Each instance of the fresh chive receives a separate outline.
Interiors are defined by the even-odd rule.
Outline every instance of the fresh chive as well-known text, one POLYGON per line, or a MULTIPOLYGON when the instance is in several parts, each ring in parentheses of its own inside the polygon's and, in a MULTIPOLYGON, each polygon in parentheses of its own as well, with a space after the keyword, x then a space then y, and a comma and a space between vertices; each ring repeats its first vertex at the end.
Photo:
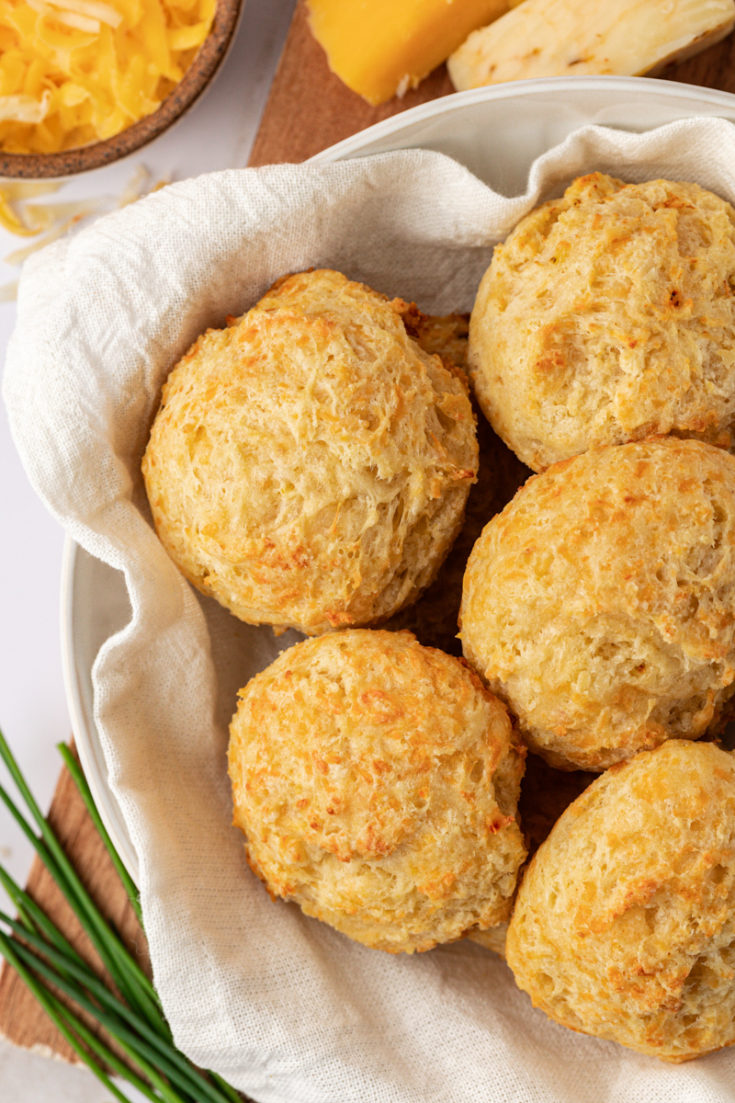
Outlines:
POLYGON ((17 909, 25 930, 31 933, 37 931, 44 935, 48 943, 60 950, 86 970, 89 967, 64 936, 36 903, 29 894, 22 890, 2 866, 0 866, 0 881, 8 896, 17 909))
POLYGON ((84 802, 86 808, 98 832, 104 843, 141 926, 143 922, 138 890, 117 852, 98 812, 89 786, 78 762, 67 745, 60 743, 57 747, 78 790, 84 802))
MULTIPOLYGON (((135 1063, 160 1093, 166 1103, 190 1103, 190 1095, 183 1096, 171 1088, 150 1062, 151 1057, 156 1061, 156 1055, 152 1054, 149 1047, 126 1028, 119 1017, 106 1011, 87 996, 80 986, 69 982, 52 969, 41 959, 21 943, 11 941, 16 954, 35 974, 67 996, 73 999, 78 1008, 90 1014, 114 1039, 118 1046, 128 1058, 135 1063)), ((103 1060, 108 1060, 105 1054, 103 1060)))
POLYGON ((208 1074, 223 1093, 225 1098, 232 1103, 243 1103, 243 1098, 233 1087, 217 1074, 210 1070, 208 1074))
POLYGON ((0 756, 41 832, 41 840, 36 835, 4 788, 0 785, 0 797, 13 815, 60 887, 111 976, 129 1002, 139 1010, 152 1024, 156 1023, 160 1014, 160 1005, 153 986, 137 962, 101 915, 38 807, 3 735, 0 730, 0 756))
MULTIPOLYGON (((101 915, 40 810, 0 730, 0 759, 5 763, 40 833, 40 837, 1 785, 0 795, 70 904, 118 991, 111 990, 84 960, 36 902, 0 867, 0 881, 19 914, 15 920, 0 912, 0 919, 15 935, 0 933, 0 952, 18 972, 73 1049, 120 1103, 130 1103, 106 1073, 109 1068, 119 1073, 148 1098, 163 1103, 242 1103, 242 1097, 218 1075, 198 1069, 175 1046, 155 990, 112 926, 101 915), (125 1054, 134 1069, 119 1058, 56 994, 50 984, 101 1025, 125 1054)), ((139 895, 99 818, 91 793, 76 761, 65 747, 58 748, 113 861, 137 915, 140 919, 139 895)))
MULTIPOLYGON (((43 838, 37 836, 5 789, 0 785, 0 797, 56 881, 111 976, 130 1003, 140 1008, 150 1021, 155 1021, 155 1012, 150 1008, 151 998, 141 985, 137 974, 144 975, 132 957, 100 915, 85 890, 82 900, 56 860, 56 856, 43 838)), ((0 756, 5 760, 2 746, 0 743, 0 756)))
MULTIPOLYGON (((161 1096, 155 1092, 145 1080, 138 1076, 138 1074, 118 1058, 116 1054, 108 1047, 72 1012, 71 1017, 76 1032, 82 1040, 101 1060, 121 1077, 129 1082, 142 1094, 155 1103, 161 1103, 161 1096)), ((67 1010, 64 1004, 55 999, 57 1009, 61 1015, 67 1010)), ((184 1103, 174 1098, 167 1103, 184 1103)))
MULTIPOLYGON (((27 943, 28 947, 16 946, 17 953, 33 967, 39 954, 58 970, 54 975, 41 960, 39 971, 82 1008, 97 1018, 112 1037, 125 1039, 128 1044, 140 1050, 144 1057, 151 1061, 158 1061, 162 1071, 185 1092, 197 1092, 198 1103, 221 1103, 222 1094, 207 1081, 204 1075, 109 990, 84 964, 80 964, 68 955, 48 945, 40 936, 30 932, 20 923, 0 911, 0 921, 4 923, 27 943), (90 1002, 89 995, 97 1001, 106 1017, 90 1002), (110 1020, 111 1014, 123 1022, 115 1023, 110 1020), (72 980, 65 979, 64 973, 72 980)), ((228 1097, 240 1103, 240 1097, 235 1093, 228 1097)))
POLYGON ((81 1044, 78 1037, 74 1034, 69 1024, 71 1014, 67 1008, 59 1009, 58 1002, 46 988, 36 980, 32 973, 26 969, 15 953, 9 939, 0 932, 0 951, 24 981, 29 989, 47 1013, 57 1028, 80 1058, 107 1089, 122 1103, 130 1103, 129 1097, 125 1096, 108 1077, 102 1066, 98 1064, 81 1044))

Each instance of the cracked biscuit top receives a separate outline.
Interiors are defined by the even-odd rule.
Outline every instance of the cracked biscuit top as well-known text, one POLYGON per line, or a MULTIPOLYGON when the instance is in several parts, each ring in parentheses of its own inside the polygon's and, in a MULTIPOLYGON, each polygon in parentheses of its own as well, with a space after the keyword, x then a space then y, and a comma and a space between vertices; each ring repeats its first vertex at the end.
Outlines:
POLYGON ((223 330, 208 330, 175 367, 167 380, 142 466, 158 537, 188 579, 248 623, 295 627, 308 634, 382 621, 415 599, 432 580, 461 525, 466 497, 476 476, 478 452, 474 418, 463 373, 409 335, 421 319, 414 307, 386 297, 331 270, 300 273, 280 280, 250 311, 223 330))
POLYGON ((735 456, 702 442, 670 437, 594 449, 531 477, 505 509, 488 523, 473 548, 463 582, 461 633, 464 655, 515 713, 524 741, 554 767, 598 771, 671 737, 693 739, 718 729, 728 715, 735 686, 735 456))
POLYGON ((547 1015, 569 1028, 619 1042, 638 1051, 672 1061, 684 1061, 735 1042, 735 758, 712 744, 673 740, 601 775, 566 809, 536 853, 521 884, 507 936, 507 959, 517 983, 547 1015))
POLYGON ((597 172, 577 179, 560 198, 547 202, 524 218, 503 244, 498 245, 478 292, 470 324, 469 372, 481 406, 496 431, 526 464, 536 470, 594 447, 668 433, 699 438, 732 449, 735 435, 735 209, 721 198, 693 183, 656 180, 630 185, 597 172))
POLYGON ((304 911, 367 945, 392 952, 421 951, 462 936, 468 929, 492 927, 508 919, 518 871, 526 853, 516 809, 524 757, 506 710, 462 660, 419 644, 411 633, 356 628, 307 640, 285 651, 245 686, 230 729, 229 766, 236 824, 245 832, 248 862, 274 895, 298 903, 304 911))

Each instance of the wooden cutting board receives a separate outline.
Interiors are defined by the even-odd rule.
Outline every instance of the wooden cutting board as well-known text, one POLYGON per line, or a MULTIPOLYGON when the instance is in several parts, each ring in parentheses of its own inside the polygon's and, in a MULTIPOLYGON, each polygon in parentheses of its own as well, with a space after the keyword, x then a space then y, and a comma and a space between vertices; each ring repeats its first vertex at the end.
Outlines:
MULTIPOLYGON (((342 85, 328 69, 322 50, 312 38, 307 25, 304 0, 299 1, 252 152, 251 165, 302 161, 332 144, 386 117, 453 91, 444 67, 436 71, 415 91, 379 107, 372 107, 342 85)), ((107 855, 65 768, 61 774, 48 818, 106 914, 118 925, 131 946, 147 961, 145 942, 107 855)), ((23 1047, 45 1047, 50 1052, 73 1061, 71 1051, 11 969, 5 968, 0 976, 0 1033, 23 1047)), ((735 35, 681 65, 670 66, 661 74, 664 78, 735 92, 735 35)), ((80 949, 85 945, 77 924, 38 862, 33 864, 27 887, 80 949)))
MULTIPOLYGON (((344 86, 329 70, 324 53, 311 35, 307 23, 305 1, 299 0, 278 70, 274 80, 251 156, 251 164, 256 165, 285 161, 296 162, 304 160, 333 144, 379 121, 421 103, 454 92, 445 68, 441 67, 401 100, 395 99, 378 107, 372 107, 344 86)), ((668 79, 735 92, 735 34, 682 64, 668 66, 659 76, 668 79)))

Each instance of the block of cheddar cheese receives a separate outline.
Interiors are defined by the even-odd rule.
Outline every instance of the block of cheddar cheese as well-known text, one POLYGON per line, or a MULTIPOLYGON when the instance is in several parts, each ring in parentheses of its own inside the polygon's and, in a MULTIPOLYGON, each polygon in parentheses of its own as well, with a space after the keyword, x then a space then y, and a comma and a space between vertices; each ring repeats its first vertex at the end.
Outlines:
POLYGON ((414 87, 457 48, 473 30, 488 24, 509 9, 509 0, 308 0, 309 21, 314 35, 326 52, 330 68, 347 86, 373 104, 379 104, 414 87))

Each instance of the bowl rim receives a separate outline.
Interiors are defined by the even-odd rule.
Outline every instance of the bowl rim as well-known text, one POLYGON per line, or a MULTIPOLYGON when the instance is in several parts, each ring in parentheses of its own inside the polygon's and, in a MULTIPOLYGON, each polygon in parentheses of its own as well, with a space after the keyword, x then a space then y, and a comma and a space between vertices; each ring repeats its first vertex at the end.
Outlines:
POLYGON ((207 89, 224 59, 235 36, 245 0, 217 0, 212 28, 182 78, 168 94, 155 111, 143 117, 115 135, 78 147, 54 153, 5 153, 0 148, 0 177, 15 179, 36 179, 71 176, 105 166, 128 156, 161 135, 184 115, 207 89))
POLYGON ((735 93, 723 90, 659 77, 623 76, 608 74, 592 74, 583 76, 554 76, 504 82, 447 94, 392 115, 333 144, 308 158, 308 163, 325 163, 371 153, 372 144, 393 136, 404 129, 435 118, 438 110, 446 114, 489 101, 532 97, 549 92, 577 92, 581 91, 613 93, 635 97, 641 91, 645 94, 658 92, 673 101, 695 99, 735 114, 735 93))

